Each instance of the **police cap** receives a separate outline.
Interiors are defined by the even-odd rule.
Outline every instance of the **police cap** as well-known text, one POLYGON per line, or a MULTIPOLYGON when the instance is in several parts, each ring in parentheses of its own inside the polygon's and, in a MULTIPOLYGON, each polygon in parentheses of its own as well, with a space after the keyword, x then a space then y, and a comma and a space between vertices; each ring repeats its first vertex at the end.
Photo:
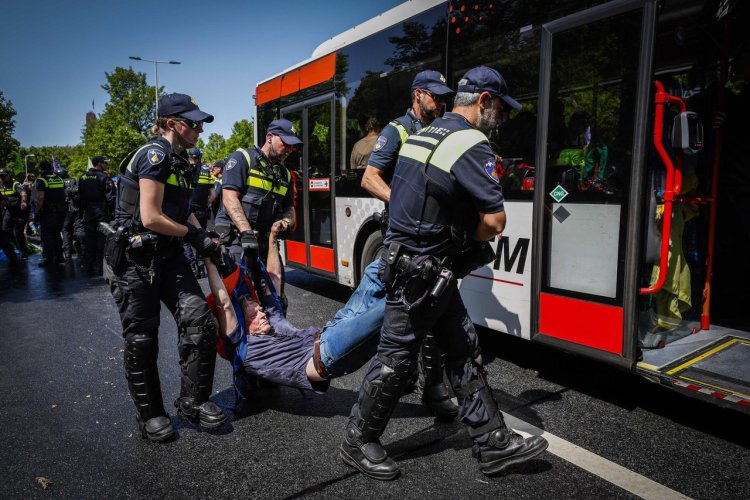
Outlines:
POLYGON ((432 70, 426 70, 417 74, 414 79, 412 85, 411 90, 419 89, 423 89, 438 95, 445 95, 454 93, 454 91, 447 86, 445 77, 440 72, 432 70))
POLYGON ((457 92, 476 93, 487 92, 496 97, 498 97, 515 109, 520 109, 521 105, 514 99, 508 95, 508 90, 506 82, 499 72, 492 68, 482 66, 469 69, 464 76, 459 80, 457 92))
POLYGON ((189 95, 177 93, 162 95, 158 102, 158 116, 178 117, 187 119, 196 122, 205 122, 210 123, 214 120, 214 116, 200 110, 195 100, 189 95))
POLYGON ((268 127, 267 132, 280 137, 285 144, 290 146, 303 144, 302 142, 297 136, 293 127, 293 125, 289 120, 283 119, 279 119, 271 122, 268 127))

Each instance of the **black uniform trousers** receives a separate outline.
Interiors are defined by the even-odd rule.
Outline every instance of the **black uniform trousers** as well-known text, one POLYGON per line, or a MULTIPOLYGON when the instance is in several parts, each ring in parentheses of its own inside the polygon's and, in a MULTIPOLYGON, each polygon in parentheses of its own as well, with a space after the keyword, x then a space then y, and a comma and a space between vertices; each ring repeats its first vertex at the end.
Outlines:
POLYGON ((74 252, 80 254, 81 252, 81 247, 84 237, 82 227, 78 220, 81 218, 81 211, 77 208, 73 209, 69 208, 65 218, 62 230, 62 243, 64 253, 71 256, 74 252))
POLYGON ((86 202, 82 210, 83 214, 84 230, 85 235, 83 248, 85 267, 88 271, 98 272, 102 269, 102 264, 105 240, 105 236, 98 230, 99 223, 105 221, 106 217, 106 211, 103 203, 86 202))
POLYGON ((64 223, 67 210, 67 206, 63 205, 55 206, 45 205, 39 215, 40 235, 42 246, 42 254, 44 259, 50 262, 60 262, 64 261, 62 239, 61 233, 64 223))
MULTIPOLYGON (((146 392, 151 394, 138 395, 139 387, 131 387, 131 392, 143 420, 164 414, 161 391, 158 381, 157 357, 161 302, 166 305, 178 325, 178 350, 182 375, 182 386, 181 395, 193 397, 198 406, 209 399, 212 384, 216 351, 216 324, 208 307, 204 294, 183 253, 180 239, 174 238, 167 243, 159 242, 156 250, 151 246, 129 252, 129 260, 123 271, 106 272, 110 283, 110 289, 119 310, 126 347, 126 370, 135 365, 140 371, 154 374, 150 380, 146 376, 146 392), (131 348, 130 341, 135 338, 151 342, 153 348, 145 349, 131 348), (196 329, 204 331, 196 333, 196 329)), ((128 372, 129 377, 141 376, 128 372)))
MULTIPOLYGON (((400 299, 404 290, 403 283, 399 286, 386 286, 386 307, 376 356, 371 363, 350 416, 351 423, 358 427, 360 417, 366 422, 371 421, 372 406, 365 403, 367 387, 380 378, 383 368, 382 358, 401 361, 411 359, 410 365, 415 368, 420 346, 428 332, 432 332, 446 359, 445 368, 449 381, 457 395, 471 392, 459 400, 459 420, 475 429, 489 423, 495 415, 496 408, 488 408, 479 392, 465 391, 467 387, 476 386, 483 375, 481 364, 481 352, 477 334, 456 286, 456 281, 452 280, 439 300, 434 303, 429 299, 409 308, 400 299)), ((485 441, 490 431, 474 436, 477 442, 485 441)))

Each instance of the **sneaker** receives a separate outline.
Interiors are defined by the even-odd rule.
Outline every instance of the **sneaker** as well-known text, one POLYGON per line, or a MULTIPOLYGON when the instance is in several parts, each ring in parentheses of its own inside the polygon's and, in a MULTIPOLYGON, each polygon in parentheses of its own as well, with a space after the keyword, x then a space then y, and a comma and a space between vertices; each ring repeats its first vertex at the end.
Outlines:
POLYGON ((487 443, 481 445, 477 444, 473 449, 473 454, 479 461, 480 469, 484 475, 491 476, 497 474, 510 465, 522 463, 535 457, 547 449, 548 443, 542 436, 534 436, 526 438, 508 429, 498 429, 491 433, 487 443))

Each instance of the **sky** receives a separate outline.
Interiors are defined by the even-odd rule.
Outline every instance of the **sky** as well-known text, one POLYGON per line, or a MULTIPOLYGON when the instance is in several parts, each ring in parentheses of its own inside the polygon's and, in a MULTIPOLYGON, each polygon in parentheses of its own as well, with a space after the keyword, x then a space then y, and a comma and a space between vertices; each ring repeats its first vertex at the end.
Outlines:
POLYGON ((0 32, 0 89, 16 110, 14 137, 24 146, 78 145, 87 111, 101 114, 109 96, 100 86, 106 82, 105 74, 119 66, 146 73, 148 85, 154 85, 154 63, 130 60, 129 55, 160 61, 177 60, 181 65, 158 64, 158 83, 168 92, 186 93, 194 97, 201 109, 214 115, 216 120, 204 127, 203 139, 216 132, 228 139, 234 122, 253 117, 253 95, 256 84, 310 57, 314 49, 326 40, 400 4, 404 0, 214 0, 210 1, 174 0, 163 2, 135 0, 3 0, 3 28, 0 32))

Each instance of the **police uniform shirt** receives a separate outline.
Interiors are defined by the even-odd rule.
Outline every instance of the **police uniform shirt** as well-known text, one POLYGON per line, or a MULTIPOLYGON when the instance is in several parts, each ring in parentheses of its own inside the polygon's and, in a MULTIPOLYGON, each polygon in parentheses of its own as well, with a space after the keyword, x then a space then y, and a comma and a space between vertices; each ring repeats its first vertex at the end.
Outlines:
MULTIPOLYGON (((221 189, 237 191, 241 200, 248 190, 247 181, 248 173, 250 169, 245 156, 241 151, 235 151, 226 162, 221 179, 221 189)), ((286 212, 288 208, 293 206, 294 200, 294 188, 290 185, 284 197, 282 205, 282 211, 286 212)), ((217 215, 215 221, 215 225, 231 225, 232 221, 222 205, 217 215)), ((256 163, 255 156, 262 153, 254 148, 249 148, 247 152, 253 163, 256 163)), ((285 178, 286 172, 286 168, 280 165, 279 167, 283 178, 285 178)), ((261 169, 260 165, 254 165, 254 168, 261 169)), ((269 225, 274 221, 268 221, 269 225)))
POLYGON ((210 166, 207 164, 202 164, 200 167, 195 169, 195 176, 193 186, 194 186, 190 205, 203 209, 207 209, 208 200, 210 195, 210 191, 214 186, 210 170, 210 166))
MULTIPOLYGON (((171 144, 164 137, 157 137, 152 140, 136 154, 132 161, 132 178, 136 179, 149 179, 165 185, 166 190, 167 181, 173 173, 171 162, 172 151, 171 144)), ((119 223, 124 224, 131 220, 131 215, 124 211, 119 205, 117 211, 116 219, 119 223)), ((182 174, 176 181, 180 188, 189 190, 191 188, 182 174)), ((176 222, 184 224, 187 219, 187 210, 184 211, 185 220, 176 220, 176 222)), ((127 182, 121 178, 120 183, 127 182)), ((167 195, 165 191, 165 202, 167 195)))
POLYGON ((112 180, 103 172, 90 167, 79 179, 78 187, 78 191, 81 201, 96 203, 103 203, 111 199, 114 186, 112 180))
POLYGON ((41 175, 36 181, 36 188, 37 192, 45 192, 44 205, 60 207, 66 204, 66 193, 64 181, 57 174, 41 175))
MULTIPOLYGON (((377 139, 369 160, 368 164, 391 175, 398 159, 398 154, 402 144, 401 140, 401 135, 395 125, 390 123, 383 128, 377 139)), ((416 117, 410 108, 406 114, 396 120, 405 126, 407 132, 410 135, 420 130, 425 125, 416 117)))
MULTIPOLYGON (((494 214, 504 210, 504 200, 498 179, 494 175, 495 157, 487 139, 468 149, 454 162, 450 171, 450 179, 461 187, 458 193, 464 194, 451 201, 451 212, 466 215, 458 221, 471 236, 478 220, 478 213, 494 214)), ((392 188, 390 217, 392 222, 399 223, 404 226, 413 226, 419 215, 414 213, 406 214, 400 209, 410 200, 414 200, 413 185, 417 178, 424 184, 421 171, 415 171, 414 165, 399 161, 396 167, 392 188)), ((385 242, 398 241, 403 243, 412 251, 424 254, 445 251, 446 242, 425 246, 408 235, 390 229, 385 242)), ((453 130, 474 128, 463 116, 455 113, 445 113, 443 117, 433 121, 427 130, 446 126, 453 130)), ((431 169, 438 170, 431 166, 428 170, 428 175, 431 169)))
POLYGON ((18 206, 20 203, 22 188, 20 183, 11 180, 7 183, 0 182, 0 193, 4 199, 8 208, 18 206))

